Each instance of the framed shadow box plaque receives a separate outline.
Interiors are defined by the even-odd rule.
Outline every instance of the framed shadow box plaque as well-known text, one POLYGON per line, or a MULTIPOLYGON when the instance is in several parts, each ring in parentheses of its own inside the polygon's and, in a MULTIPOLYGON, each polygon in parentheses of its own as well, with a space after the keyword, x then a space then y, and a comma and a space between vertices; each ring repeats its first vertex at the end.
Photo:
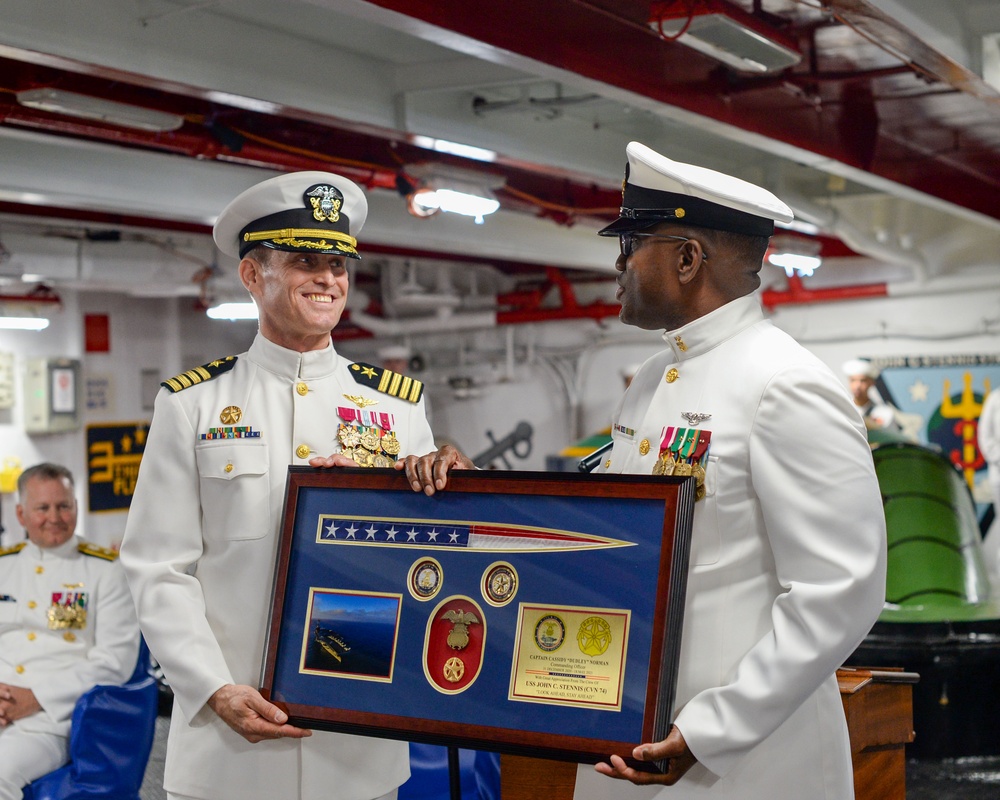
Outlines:
POLYGON ((675 689, 694 498, 694 480, 687 478, 524 472, 458 471, 449 474, 449 488, 430 497, 412 491, 401 471, 290 467, 263 671, 263 694, 287 711, 293 725, 589 763, 605 760, 612 752, 627 757, 637 743, 662 740, 668 731, 675 689))

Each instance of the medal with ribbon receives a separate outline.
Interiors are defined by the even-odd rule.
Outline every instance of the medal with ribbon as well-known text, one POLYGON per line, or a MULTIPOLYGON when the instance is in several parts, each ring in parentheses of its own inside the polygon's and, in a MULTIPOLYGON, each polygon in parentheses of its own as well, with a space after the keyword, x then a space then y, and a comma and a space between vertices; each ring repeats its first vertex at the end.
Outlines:
POLYGON ((705 467, 707 462, 712 432, 695 428, 679 428, 672 425, 664 428, 659 451, 659 455, 651 474, 658 475, 694 476, 696 483, 696 500, 702 499, 706 494, 705 483, 706 472, 705 467))
POLYGON ((393 430, 394 416, 390 413, 373 411, 362 408, 338 407, 337 412, 342 421, 338 430, 337 437, 341 445, 341 453, 354 461, 359 467, 391 467, 402 448, 393 430))

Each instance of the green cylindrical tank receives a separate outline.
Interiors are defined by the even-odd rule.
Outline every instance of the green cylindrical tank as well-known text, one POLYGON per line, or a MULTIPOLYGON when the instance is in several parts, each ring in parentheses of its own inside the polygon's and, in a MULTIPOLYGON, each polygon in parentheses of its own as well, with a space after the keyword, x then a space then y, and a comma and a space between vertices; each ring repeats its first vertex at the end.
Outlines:
POLYGON ((894 442, 877 445, 873 451, 876 472, 883 498, 888 540, 886 607, 879 621, 903 622, 971 621, 1000 618, 1000 607, 991 597, 991 585, 982 552, 980 533, 973 500, 963 477, 943 455, 913 443, 894 442))

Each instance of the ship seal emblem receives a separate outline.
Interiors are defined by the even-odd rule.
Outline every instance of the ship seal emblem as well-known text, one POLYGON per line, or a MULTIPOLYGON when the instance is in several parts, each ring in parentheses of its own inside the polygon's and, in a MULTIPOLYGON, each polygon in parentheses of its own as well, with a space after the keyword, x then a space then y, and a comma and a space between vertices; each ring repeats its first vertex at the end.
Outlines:
POLYGON ((534 640, 537 647, 544 652, 552 652, 560 648, 565 639, 565 625, 562 619, 554 614, 546 614, 537 621, 534 630, 534 640))

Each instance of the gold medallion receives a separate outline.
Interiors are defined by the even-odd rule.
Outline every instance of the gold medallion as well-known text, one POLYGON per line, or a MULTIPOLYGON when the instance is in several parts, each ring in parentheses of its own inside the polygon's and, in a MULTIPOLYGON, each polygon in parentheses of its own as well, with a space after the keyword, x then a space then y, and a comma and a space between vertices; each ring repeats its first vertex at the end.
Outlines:
POLYGON ((361 434, 360 439, 361 445, 374 453, 380 450, 380 435, 377 428, 373 427, 365 429, 361 434))
POLYGON ((360 444, 361 438, 361 434, 355 426, 351 425, 341 425, 338 431, 338 438, 345 450, 356 448, 360 444))
POLYGON ((388 468, 393 466, 394 460, 390 457, 381 453, 374 455, 373 466, 377 468, 388 468))
POLYGON ((381 444, 382 449, 389 455, 394 457, 399 455, 402 446, 393 431, 389 431, 382 437, 381 444))
POLYGON ((665 476, 673 474, 675 464, 672 452, 668 451, 660 456, 653 468, 652 475, 665 476))
POLYGON ((451 657, 445 663, 443 669, 443 675, 446 680, 452 683, 456 683, 460 681, 464 675, 465 669, 465 664, 459 657, 451 657))
POLYGON ((682 461, 677 463, 672 474, 683 477, 691 476, 693 471, 692 465, 682 461))
POLYGON ((223 409, 220 415, 220 421, 225 425, 235 425, 241 420, 243 411, 238 406, 230 405, 223 409))

